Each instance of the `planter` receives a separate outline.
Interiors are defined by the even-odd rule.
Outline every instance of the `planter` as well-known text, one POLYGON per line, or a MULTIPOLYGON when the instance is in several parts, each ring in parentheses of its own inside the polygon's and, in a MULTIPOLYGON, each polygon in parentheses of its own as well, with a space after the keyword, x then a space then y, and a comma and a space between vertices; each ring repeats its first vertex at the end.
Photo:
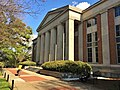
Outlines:
POLYGON ((62 79, 69 78, 75 78, 79 79, 80 76, 76 74, 68 73, 64 73, 53 71, 45 70, 41 69, 40 72, 42 74, 48 75, 62 79))
POLYGON ((46 70, 40 69, 40 73, 43 74, 48 75, 59 78, 62 78, 62 73, 59 72, 46 70))

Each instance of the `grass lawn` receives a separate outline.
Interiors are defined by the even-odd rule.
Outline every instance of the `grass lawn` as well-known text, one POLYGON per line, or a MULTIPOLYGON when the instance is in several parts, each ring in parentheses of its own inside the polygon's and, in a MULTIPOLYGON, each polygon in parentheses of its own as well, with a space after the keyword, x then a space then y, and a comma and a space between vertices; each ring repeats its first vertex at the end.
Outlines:
MULTIPOLYGON (((4 79, 6 78, 2 78, 0 77, 0 90, 10 90, 10 88, 8 87, 10 87, 9 83, 4 79)), ((0 76, 2 75, 0 71, 0 76)))

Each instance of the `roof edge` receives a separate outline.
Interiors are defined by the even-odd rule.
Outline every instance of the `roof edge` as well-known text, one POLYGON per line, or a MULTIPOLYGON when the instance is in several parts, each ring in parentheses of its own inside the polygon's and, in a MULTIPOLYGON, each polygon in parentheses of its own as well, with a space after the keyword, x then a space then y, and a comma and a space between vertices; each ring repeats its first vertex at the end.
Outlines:
POLYGON ((84 13, 88 11, 97 6, 104 2, 109 1, 107 0, 99 0, 99 1, 95 3, 86 9, 81 12, 84 13))

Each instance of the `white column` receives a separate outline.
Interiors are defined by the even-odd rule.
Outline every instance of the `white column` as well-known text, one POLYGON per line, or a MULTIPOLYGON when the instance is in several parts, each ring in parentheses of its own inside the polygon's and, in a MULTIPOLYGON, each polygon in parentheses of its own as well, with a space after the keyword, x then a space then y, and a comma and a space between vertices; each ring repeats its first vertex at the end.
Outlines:
POLYGON ((57 60, 62 60, 63 58, 63 38, 64 26, 61 24, 60 23, 57 27, 57 60))
POLYGON ((67 59, 70 60, 74 60, 74 20, 70 19, 69 18, 66 22, 66 31, 67 37, 66 35, 67 39, 66 47, 67 51, 66 49, 67 56, 67 59))
POLYGON ((55 58, 55 51, 56 39, 56 29, 54 27, 52 30, 51 28, 51 32, 50 45, 50 61, 53 61, 55 58))
POLYGON ((44 63, 44 48, 45 44, 44 39, 44 34, 42 34, 41 37, 41 44, 40 57, 40 64, 44 63))
POLYGON ((50 35, 48 30, 45 34, 45 47, 44 58, 44 62, 47 62, 49 59, 49 44, 50 46, 49 41, 49 35, 50 35))
POLYGON ((82 62, 83 58, 83 32, 82 24, 83 23, 79 24, 78 30, 79 28, 78 32, 79 32, 78 36, 78 40, 79 46, 78 44, 79 52, 79 60, 81 60, 82 62))
POLYGON ((109 39, 108 26, 108 21, 107 12, 106 12, 102 14, 101 15, 101 27, 102 41, 102 46, 103 60, 103 64, 106 65, 110 65, 110 58, 109 45, 109 39))
POLYGON ((37 39, 37 43, 36 56, 36 62, 39 62, 40 60, 40 36, 38 36, 37 39))

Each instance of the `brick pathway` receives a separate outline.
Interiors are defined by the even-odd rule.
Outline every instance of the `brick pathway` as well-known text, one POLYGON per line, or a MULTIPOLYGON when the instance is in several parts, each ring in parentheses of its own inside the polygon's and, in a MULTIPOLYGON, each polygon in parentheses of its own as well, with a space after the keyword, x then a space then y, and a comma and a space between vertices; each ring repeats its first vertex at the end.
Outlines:
MULTIPOLYGON (((20 78, 27 82, 34 81, 40 81, 47 80, 47 79, 33 75, 29 75, 31 74, 25 72, 21 70, 20 73, 19 79, 20 78)), ((8 68, 6 69, 15 75, 17 71, 17 69, 12 68, 8 68)))
MULTIPOLYGON (((17 73, 17 69, 13 68, 8 68, 6 69, 15 75, 17 73)), ((27 75, 29 74, 21 70, 20 73, 20 75, 27 75)))
POLYGON ((30 73, 29 74, 30 70, 29 72, 25 72, 25 70, 23 70, 20 72, 20 76, 15 76, 15 75, 17 71, 17 69, 13 68, 8 68, 4 69, 7 70, 12 73, 15 78, 18 78, 15 80, 19 80, 19 78, 25 81, 24 83, 22 80, 21 84, 19 81, 19 83, 17 82, 15 83, 16 87, 15 85, 16 88, 13 90, 30 90, 28 89, 33 90, 80 90, 75 88, 71 86, 70 86, 65 83, 61 82, 63 81, 58 81, 58 79, 53 79, 52 77, 43 75, 38 75, 40 76, 30 73))
POLYGON ((100 89, 93 86, 93 84, 82 83, 78 81, 74 82, 68 82, 62 81, 56 78, 49 76, 38 74, 35 73, 30 71, 24 70, 23 69, 20 73, 20 76, 15 76, 15 75, 17 71, 17 69, 13 68, 5 68, 4 71, 5 72, 10 75, 10 80, 8 81, 10 81, 14 79, 15 83, 14 90, 102 90, 104 89, 100 89))
POLYGON ((41 77, 35 76, 20 76, 20 78, 27 82, 34 81, 39 81, 48 80, 46 79, 41 77))

